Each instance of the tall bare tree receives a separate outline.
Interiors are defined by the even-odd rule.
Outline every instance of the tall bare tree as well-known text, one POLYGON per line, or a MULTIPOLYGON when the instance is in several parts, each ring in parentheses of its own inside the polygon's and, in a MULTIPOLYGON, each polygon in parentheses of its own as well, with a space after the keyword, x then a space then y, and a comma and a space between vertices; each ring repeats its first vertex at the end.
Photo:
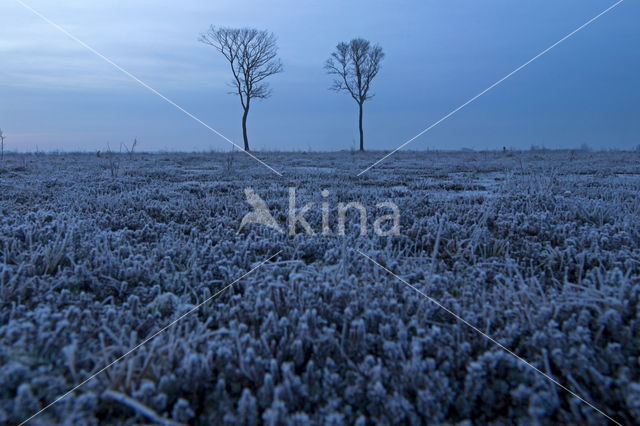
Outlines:
POLYGON ((359 110, 359 117, 360 151, 364 151, 363 116, 363 103, 374 96, 369 92, 373 78, 379 73, 384 53, 379 45, 373 45, 367 40, 360 38, 356 38, 347 43, 342 42, 337 45, 335 50, 325 64, 325 68, 329 74, 337 76, 331 86, 331 90, 348 92, 358 104, 359 110))
POLYGON ((199 39, 203 43, 212 46, 226 58, 230 65, 233 77, 231 85, 234 89, 232 93, 238 95, 243 109, 242 126, 245 152, 250 150, 247 132, 247 119, 252 99, 263 99, 270 96, 271 91, 267 83, 263 81, 268 77, 283 71, 282 63, 277 57, 277 41, 275 35, 266 31, 249 28, 218 28, 211 26, 208 32, 202 34, 199 39))

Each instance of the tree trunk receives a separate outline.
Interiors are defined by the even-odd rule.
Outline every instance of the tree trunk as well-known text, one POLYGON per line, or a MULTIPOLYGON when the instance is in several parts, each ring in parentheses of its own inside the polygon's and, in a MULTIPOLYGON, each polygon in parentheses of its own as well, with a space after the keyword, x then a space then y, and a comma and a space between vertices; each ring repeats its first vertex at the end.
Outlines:
POLYGON ((248 104, 247 106, 244 110, 242 120, 243 139, 244 141, 244 150, 246 151, 250 151, 247 132, 247 120, 249 109, 248 104))
POLYGON ((363 104, 361 101, 359 104, 359 128, 360 142, 359 149, 360 151, 364 151, 364 145, 363 124, 363 104))

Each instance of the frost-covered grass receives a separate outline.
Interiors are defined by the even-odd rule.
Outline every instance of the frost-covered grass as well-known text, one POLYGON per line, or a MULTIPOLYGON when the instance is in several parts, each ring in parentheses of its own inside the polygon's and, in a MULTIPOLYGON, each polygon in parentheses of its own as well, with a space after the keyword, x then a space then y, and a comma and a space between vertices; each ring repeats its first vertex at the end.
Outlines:
MULTIPOLYGON (((6 155, 0 171, 0 423, 18 423, 277 251, 279 256, 40 415, 33 422, 91 424, 101 422, 128 424, 152 421, 142 413, 152 409, 156 418, 196 424, 413 424, 430 423, 607 424, 605 418, 506 353, 356 252, 361 250, 621 422, 631 424, 640 418, 640 155, 636 153, 535 152, 521 153, 399 153, 359 178, 354 175, 381 155, 344 153, 266 153, 259 156, 285 174, 280 178, 242 154, 134 154, 106 158, 93 155, 6 155), (359 236, 357 219, 350 220, 346 237, 286 236, 254 224, 237 233, 239 222, 249 210, 242 190, 249 185, 269 204, 277 220, 284 224, 289 186, 298 187, 298 204, 321 200, 320 190, 329 189, 334 227, 337 202, 361 201, 369 210, 369 236, 359 236), (401 236, 389 238, 372 236, 371 227, 379 201, 394 201, 401 207, 401 236)), ((317 232, 322 228, 318 205, 306 216, 317 232)))

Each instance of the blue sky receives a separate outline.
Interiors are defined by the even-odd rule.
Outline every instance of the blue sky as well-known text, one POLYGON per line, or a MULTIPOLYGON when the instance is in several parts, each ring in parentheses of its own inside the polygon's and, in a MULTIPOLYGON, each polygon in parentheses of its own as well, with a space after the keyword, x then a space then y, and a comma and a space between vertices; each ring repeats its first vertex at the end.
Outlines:
MULTIPOLYGON (((371 150, 393 149, 615 2, 600 0, 558 0, 298 1, 187 1, 145 0, 139 1, 23 0, 57 23, 194 114, 241 145, 241 108, 237 98, 228 94, 228 66, 211 47, 197 43, 197 36, 211 25, 250 26, 276 33, 285 72, 270 79, 273 97, 254 104, 249 119, 249 136, 253 149, 282 150, 347 150, 357 144, 357 106, 350 97, 327 90, 331 82, 322 65, 338 42, 361 36, 381 45, 387 54, 381 72, 374 82, 375 97, 365 105, 365 146, 371 150)), ((45 150, 99 150, 138 138, 140 150, 196 151, 229 150, 230 144, 189 118, 59 32, 13 0, 1 0, 0 7, 0 126, 5 132, 7 149, 22 151, 45 150)), ((631 149, 640 144, 640 1, 628 0, 427 134, 408 145, 406 149, 499 149, 504 146, 525 149, 535 144, 549 148, 575 148, 585 143, 595 149, 631 149)))

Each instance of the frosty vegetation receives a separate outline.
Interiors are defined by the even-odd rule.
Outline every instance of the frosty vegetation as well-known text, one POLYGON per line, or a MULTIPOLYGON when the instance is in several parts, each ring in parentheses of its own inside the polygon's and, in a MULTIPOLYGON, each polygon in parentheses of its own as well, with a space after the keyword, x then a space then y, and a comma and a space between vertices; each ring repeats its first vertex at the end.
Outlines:
MULTIPOLYGON (((509 355, 357 253, 358 248, 624 424, 640 419, 640 153, 561 152, 513 153, 399 153, 362 177, 353 176, 376 159, 376 154, 265 153, 260 155, 284 173, 279 179, 243 154, 6 155, 0 179, 0 423, 17 424, 278 250, 282 254, 37 417, 34 422, 78 424, 190 423, 197 424, 429 424, 463 422, 505 424, 606 424, 605 418, 509 355), (335 200, 371 205, 392 199, 402 211, 399 236, 360 236, 358 218, 347 222, 346 237, 298 234, 294 238, 254 224, 237 231, 241 218, 250 210, 242 188, 250 186, 285 220, 289 186, 296 186, 300 202, 321 201, 320 190, 328 188, 335 200)), ((306 218, 315 229, 321 229, 321 212, 314 210, 306 218)))

